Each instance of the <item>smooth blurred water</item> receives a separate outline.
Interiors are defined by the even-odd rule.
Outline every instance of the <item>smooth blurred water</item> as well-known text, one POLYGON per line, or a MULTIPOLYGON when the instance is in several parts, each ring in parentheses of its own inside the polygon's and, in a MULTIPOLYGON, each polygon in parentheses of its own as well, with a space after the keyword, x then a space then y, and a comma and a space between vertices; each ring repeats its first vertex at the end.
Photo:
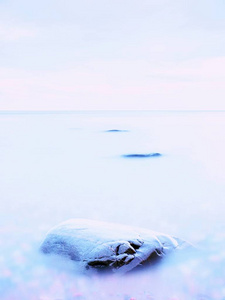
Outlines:
POLYGON ((225 112, 93 112, 51 113, 0 113, 0 227, 1 236, 0 245, 0 291, 1 299, 38 299, 42 300, 79 299, 225 299, 225 273, 224 269, 225 257, 225 227, 224 218, 225 204, 224 199, 225 183, 225 112), (77 217, 88 218, 140 226, 170 234, 188 240, 200 249, 198 254, 171 258, 156 269, 119 278, 111 276, 103 277, 87 277, 77 274, 74 265, 58 259, 50 261, 38 253, 38 246, 49 229, 60 222, 68 219, 77 217), (124 158, 123 154, 144 153, 155 153, 162 153, 161 157, 141 158, 124 158), (117 128, 123 131, 110 131, 117 128))

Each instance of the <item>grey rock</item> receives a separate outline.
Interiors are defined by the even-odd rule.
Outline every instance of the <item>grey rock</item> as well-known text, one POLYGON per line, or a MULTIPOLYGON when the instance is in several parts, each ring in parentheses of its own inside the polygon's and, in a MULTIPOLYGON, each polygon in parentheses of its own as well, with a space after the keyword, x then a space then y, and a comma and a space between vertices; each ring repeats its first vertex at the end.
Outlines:
POLYGON ((46 254, 55 254, 63 256, 75 261, 79 261, 83 269, 91 269, 93 268, 111 270, 118 273, 125 273, 158 257, 163 257, 169 252, 183 248, 189 244, 177 238, 164 234, 141 228, 136 228, 128 226, 97 221, 84 219, 72 219, 60 224, 49 231, 46 236, 41 246, 41 251, 46 254))

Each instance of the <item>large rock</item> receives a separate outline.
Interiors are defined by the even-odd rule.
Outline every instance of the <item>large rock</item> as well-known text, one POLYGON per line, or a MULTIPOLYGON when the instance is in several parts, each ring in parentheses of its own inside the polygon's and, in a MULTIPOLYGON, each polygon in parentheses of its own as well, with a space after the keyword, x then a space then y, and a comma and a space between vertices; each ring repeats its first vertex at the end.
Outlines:
POLYGON ((136 228, 127 226, 83 219, 72 219, 58 225, 48 232, 41 246, 42 252, 46 254, 58 254, 75 261, 80 261, 83 267, 87 269, 92 268, 109 269, 117 272, 124 273, 129 271, 140 265, 148 262, 158 257, 164 257, 169 251, 180 249, 187 245, 184 241, 164 234, 141 228, 136 228))

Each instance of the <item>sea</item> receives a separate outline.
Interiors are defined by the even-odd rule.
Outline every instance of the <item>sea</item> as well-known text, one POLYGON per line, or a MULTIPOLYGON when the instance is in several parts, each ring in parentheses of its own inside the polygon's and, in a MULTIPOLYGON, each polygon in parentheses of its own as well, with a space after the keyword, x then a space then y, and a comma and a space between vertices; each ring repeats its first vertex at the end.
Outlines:
POLYGON ((136 300, 225 300, 225 294, 225 111, 49 111, 45 112, 11 111, 1 111, 0 117, 0 300, 91 300, 95 299, 136 300), (91 275, 80 273, 74 262, 58 257, 50 257, 41 253, 39 249, 41 243, 50 229, 61 222, 74 218, 85 218, 147 228, 181 238, 189 242, 195 250, 172 255, 153 267, 119 276, 112 274, 91 275))

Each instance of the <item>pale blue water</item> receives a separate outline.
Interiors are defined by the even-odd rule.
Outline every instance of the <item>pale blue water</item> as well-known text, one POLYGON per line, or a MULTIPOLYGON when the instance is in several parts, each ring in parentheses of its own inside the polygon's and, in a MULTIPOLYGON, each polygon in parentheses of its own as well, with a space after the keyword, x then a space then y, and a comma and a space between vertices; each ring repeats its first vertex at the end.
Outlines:
POLYGON ((225 155, 225 112, 93 112, 55 113, 0 113, 0 184, 1 192, 0 229, 1 233, 0 248, 0 291, 1 299, 49 299, 173 299, 225 299, 225 249, 224 217, 225 205, 225 155), (38 247, 46 232, 53 226, 64 220, 77 217, 90 218, 145 227, 180 237, 189 241, 200 248, 200 254, 183 258, 172 259, 155 270, 119 278, 109 277, 105 279, 101 277, 87 278, 75 273, 74 266, 63 261, 52 261, 49 265, 49 260, 38 253, 38 247), (144 158, 123 158, 127 154, 147 154, 159 152, 163 156, 144 158))

